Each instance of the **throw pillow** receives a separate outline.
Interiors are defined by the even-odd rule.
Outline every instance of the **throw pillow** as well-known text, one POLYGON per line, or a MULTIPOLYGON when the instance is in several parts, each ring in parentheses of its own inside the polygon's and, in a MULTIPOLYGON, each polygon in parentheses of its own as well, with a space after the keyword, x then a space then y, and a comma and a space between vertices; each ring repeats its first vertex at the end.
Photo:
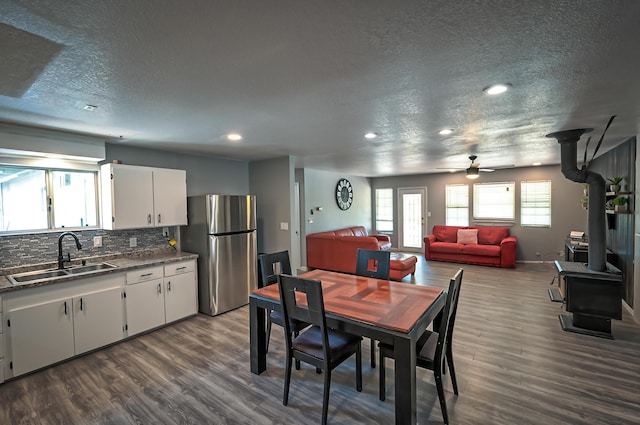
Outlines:
POLYGON ((457 243, 466 244, 478 244, 477 237, 478 229, 459 229, 457 233, 457 243))

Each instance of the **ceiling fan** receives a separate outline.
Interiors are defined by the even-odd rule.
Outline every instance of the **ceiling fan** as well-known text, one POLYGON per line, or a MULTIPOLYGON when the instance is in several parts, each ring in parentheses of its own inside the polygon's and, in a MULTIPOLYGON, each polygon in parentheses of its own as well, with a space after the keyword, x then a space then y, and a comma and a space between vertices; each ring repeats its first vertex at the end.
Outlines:
POLYGON ((485 172, 492 172, 498 169, 512 168, 515 165, 507 165, 489 168, 481 168, 479 163, 475 162, 477 155, 470 155, 469 158, 471 162, 470 166, 464 170, 466 171, 466 177, 469 179, 478 179, 480 171, 485 172))

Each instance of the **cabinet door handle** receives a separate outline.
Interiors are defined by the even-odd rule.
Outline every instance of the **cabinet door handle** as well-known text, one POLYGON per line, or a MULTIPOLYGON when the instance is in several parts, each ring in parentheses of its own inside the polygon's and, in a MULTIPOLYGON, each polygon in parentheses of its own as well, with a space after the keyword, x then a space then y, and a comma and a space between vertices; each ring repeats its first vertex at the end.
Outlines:
POLYGON ((170 291, 171 289, 171 284, 170 280, 167 284, 167 290, 170 291))
POLYGON ((80 310, 83 311, 83 298, 80 298, 80 310))
POLYGON ((158 214, 158 224, 162 223, 161 222, 161 214, 158 214))
POLYGON ((162 286, 159 282, 158 287, 158 293, 161 294, 162 292, 162 286))
POLYGON ((140 276, 141 278, 146 277, 153 275, 153 273, 144 273, 146 274, 141 274, 140 276))
POLYGON ((64 314, 67 315, 67 303, 65 300, 64 305, 64 314))
POLYGON ((176 268, 176 271, 183 270, 187 268, 186 266, 184 266, 176 268))
POLYGON ((148 224, 151 224, 152 222, 152 215, 150 214, 148 214, 148 224))

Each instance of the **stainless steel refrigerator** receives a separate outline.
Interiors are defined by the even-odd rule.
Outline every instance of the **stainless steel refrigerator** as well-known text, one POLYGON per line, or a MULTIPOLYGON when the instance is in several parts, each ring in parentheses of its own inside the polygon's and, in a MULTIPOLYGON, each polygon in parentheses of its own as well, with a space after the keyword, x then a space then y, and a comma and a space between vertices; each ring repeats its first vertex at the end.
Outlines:
POLYGON ((257 286, 256 210, 255 195, 220 195, 209 194, 188 197, 188 225, 181 230, 181 249, 199 254, 198 265, 199 311, 210 316, 217 315, 247 304, 249 300, 249 295, 257 286))

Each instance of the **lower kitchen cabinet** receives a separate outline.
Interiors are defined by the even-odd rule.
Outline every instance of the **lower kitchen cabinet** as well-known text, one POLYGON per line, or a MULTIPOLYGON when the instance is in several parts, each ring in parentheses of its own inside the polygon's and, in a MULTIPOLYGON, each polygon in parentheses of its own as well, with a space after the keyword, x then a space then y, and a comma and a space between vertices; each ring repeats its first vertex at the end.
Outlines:
POLYGON ((109 289, 86 294, 73 298, 74 339, 75 345, 75 354, 80 354, 116 342, 123 338, 123 314, 122 287, 117 287, 109 289))
POLYGON ((131 336, 163 325, 197 313, 197 286, 195 261, 184 261, 168 265, 137 270, 127 273, 126 300, 126 311, 128 335, 131 336))
POLYGON ((126 310, 128 337, 157 327, 165 324, 165 304, 162 279, 153 279, 155 280, 128 285, 126 289, 126 310))
POLYGON ((75 355, 73 321, 71 305, 71 298, 66 298, 30 306, 9 311, 8 317, 11 343, 11 358, 13 375, 17 376, 60 361, 75 355))
POLYGON ((195 272, 195 261, 190 261, 165 266, 164 270, 165 296, 165 316, 166 324, 197 313, 197 282, 195 272))
POLYGON ((123 304, 122 294, 124 285, 124 274, 81 279, 54 285, 37 287, 9 293, 4 298, 3 330, 5 334, 5 377, 15 377, 117 341, 124 337, 123 304))

